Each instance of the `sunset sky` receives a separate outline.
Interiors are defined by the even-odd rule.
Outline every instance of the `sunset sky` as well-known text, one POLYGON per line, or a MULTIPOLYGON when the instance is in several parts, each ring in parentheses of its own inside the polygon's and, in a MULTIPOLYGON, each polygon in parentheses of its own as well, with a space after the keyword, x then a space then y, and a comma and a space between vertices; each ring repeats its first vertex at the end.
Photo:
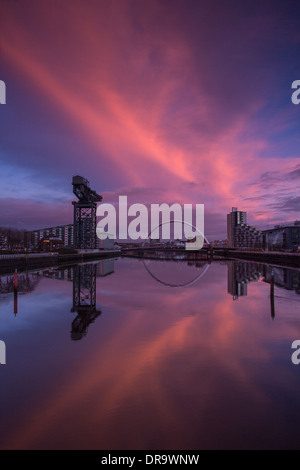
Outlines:
POLYGON ((249 222, 263 229, 280 222, 300 219, 300 106, 291 104, 292 82, 300 79, 300 17, 298 1, 175 0, 2 0, 0 4, 0 79, 5 81, 7 89, 7 105, 0 105, 0 226, 34 229, 72 222, 72 175, 79 174, 87 178, 93 188, 103 195, 103 202, 116 202, 119 195, 128 195, 129 203, 205 203, 205 232, 209 239, 226 237, 226 215, 233 205, 249 212, 249 222))

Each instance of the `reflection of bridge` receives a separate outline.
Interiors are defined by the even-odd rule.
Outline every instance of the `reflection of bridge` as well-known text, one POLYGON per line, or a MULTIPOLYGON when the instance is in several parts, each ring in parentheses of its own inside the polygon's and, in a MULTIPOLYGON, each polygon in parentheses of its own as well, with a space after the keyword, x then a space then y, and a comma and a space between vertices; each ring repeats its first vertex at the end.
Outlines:
MULTIPOLYGON (((185 262, 185 265, 190 266, 194 266, 199 269, 199 268, 203 268, 200 273, 196 272, 196 276, 189 280, 185 280, 181 279, 177 282, 171 281, 173 282, 163 280, 151 271, 150 267, 145 263, 149 262, 149 258, 144 258, 143 256, 142 261, 146 270, 152 278, 160 284, 164 285, 168 287, 185 287, 190 286, 195 283, 203 277, 209 267, 210 263, 206 263, 208 262, 203 260, 201 261, 197 260, 185 262)), ((159 259, 155 258, 156 263, 168 261, 166 262, 171 263, 179 263, 180 260, 172 258, 173 259, 159 259)), ((180 267, 183 265, 181 263, 180 267)))

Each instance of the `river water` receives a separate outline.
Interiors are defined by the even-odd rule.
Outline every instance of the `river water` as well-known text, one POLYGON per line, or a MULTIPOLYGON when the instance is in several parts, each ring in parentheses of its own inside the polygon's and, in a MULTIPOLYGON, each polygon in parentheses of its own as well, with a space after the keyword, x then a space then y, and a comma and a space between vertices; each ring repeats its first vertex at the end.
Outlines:
POLYGON ((205 449, 274 449, 299 448, 300 400, 300 366, 292 362, 292 343, 300 338, 300 271, 237 261, 215 262, 211 264, 129 259, 115 259, 63 269, 51 269, 18 274, 18 294, 14 296, 12 276, 0 277, 0 338, 6 345, 6 364, 0 364, 0 416, 1 422, 0 449, 142 449, 146 450, 205 449), (275 282, 274 292, 271 286, 272 274, 275 282))

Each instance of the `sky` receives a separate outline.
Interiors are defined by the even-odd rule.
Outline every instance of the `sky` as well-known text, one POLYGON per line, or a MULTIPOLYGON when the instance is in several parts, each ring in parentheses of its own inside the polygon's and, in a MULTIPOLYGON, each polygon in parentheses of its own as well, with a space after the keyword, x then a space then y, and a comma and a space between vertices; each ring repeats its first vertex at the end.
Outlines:
POLYGON ((179 0, 2 0, 0 4, 0 79, 6 83, 6 105, 0 105, 0 225, 29 230, 73 222, 72 176, 79 174, 88 179, 92 188, 102 195, 104 203, 117 203, 119 195, 127 195, 129 203, 156 203, 205 204, 205 233, 208 239, 226 238, 226 215, 233 206, 248 212, 248 222, 264 230, 275 224, 300 219, 300 107, 291 102, 293 80, 300 80, 300 17, 298 1, 179 0))

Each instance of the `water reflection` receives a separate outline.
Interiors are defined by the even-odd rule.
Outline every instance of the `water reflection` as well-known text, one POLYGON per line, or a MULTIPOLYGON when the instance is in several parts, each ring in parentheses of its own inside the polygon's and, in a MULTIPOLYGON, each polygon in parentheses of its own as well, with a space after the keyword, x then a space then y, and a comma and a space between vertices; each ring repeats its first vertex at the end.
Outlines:
POLYGON ((73 320, 71 328, 71 340, 81 340, 87 333, 89 325, 93 323, 102 312, 96 306, 97 301, 96 294, 96 281, 97 277, 102 277, 110 275, 114 272, 114 260, 111 259, 100 262, 95 262, 84 264, 80 264, 70 268, 58 270, 52 270, 44 271, 43 274, 46 277, 50 277, 61 280, 73 281, 73 305, 71 309, 72 313, 77 313, 77 317, 73 320))
POLYGON ((256 263, 248 263, 236 261, 228 261, 228 293, 232 295, 234 301, 243 296, 247 296, 247 284, 252 281, 256 281, 261 278, 263 266, 256 263))
POLYGON ((159 260, 155 259, 154 263, 150 261, 146 258, 141 260, 145 269, 151 277, 158 283, 171 288, 178 288, 187 287, 199 282, 201 278, 205 275, 211 263, 210 261, 191 261, 183 262, 176 258, 177 259, 163 260, 159 260))
POLYGON ((279 267, 265 264, 237 261, 228 261, 228 293, 232 295, 233 300, 238 300, 239 297, 243 296, 247 296, 247 287, 248 283, 262 279, 265 283, 273 284, 278 287, 286 290, 295 291, 295 293, 300 294, 300 271, 289 268, 279 267))
POLYGON ((232 295, 234 301, 240 299, 238 297, 247 296, 248 292, 247 287, 250 282, 261 280, 266 283, 270 283, 270 306, 271 318, 275 320, 275 286, 287 290, 300 294, 300 271, 287 268, 257 263, 234 261, 230 261, 228 264, 228 293, 232 295))
MULTIPOLYGON (((40 273, 36 272, 26 273, 23 272, 18 274, 18 292, 21 294, 26 294, 31 292, 35 289, 39 282, 40 278, 40 273)), ((4 295, 10 293, 14 291, 14 283, 15 273, 0 276, 0 295, 4 295)))
MULTIPOLYGON (((17 319, 11 315, 13 294, 0 313, 0 328, 6 327, 6 336, 0 338, 7 341, 8 365, 0 371, 3 376, 0 398, 1 425, 6 432, 0 436, 0 448, 147 449, 254 448, 298 445, 297 430, 299 419, 299 370, 291 362, 291 344, 299 332, 299 296, 278 286, 278 279, 288 279, 291 274, 280 271, 274 277, 277 322, 268 321, 272 267, 242 263, 213 263, 198 283, 173 290, 152 278, 138 260, 123 259, 115 262, 83 265, 57 270, 40 271, 36 289, 21 297, 17 319), (233 287, 238 282, 247 284, 247 295, 241 296, 239 301, 232 301, 233 287), (80 337, 89 332, 82 341, 70 341, 70 330, 80 337)), ((181 266, 166 262, 163 274, 167 277, 167 265, 172 273, 181 266)), ((190 266, 185 275, 193 274, 197 266, 190 266)), ((300 272, 296 272, 293 283, 283 285, 294 286, 300 272)))
POLYGON ((87 330, 89 325, 94 322, 97 317, 101 314, 101 310, 97 310, 96 305, 96 270, 97 266, 94 264, 88 264, 84 265, 79 265, 74 268, 73 283, 73 306, 70 312, 77 312, 77 317, 72 321, 71 340, 79 340, 87 334, 87 330))
MULTIPOLYGON (((34 291, 42 277, 73 282, 73 305, 70 311, 78 314, 72 325, 72 339, 80 339, 86 334, 88 326, 102 313, 96 307, 96 278, 114 274, 114 258, 98 262, 94 262, 61 268, 51 268, 29 273, 22 272, 17 274, 17 286, 14 273, 0 276, 0 302, 6 294, 14 292, 14 310, 16 314, 17 294, 27 294, 34 291)), ((260 280, 270 284, 270 289, 272 317, 274 317, 274 286, 300 294, 300 270, 252 262, 234 260, 217 263, 227 266, 227 292, 232 296, 233 302, 248 295, 248 284, 260 280)), ((157 272, 152 267, 148 260, 142 260, 145 269, 155 281, 168 287, 185 287, 201 281, 201 277, 205 275, 210 263, 203 261, 195 261, 181 262, 177 260, 176 264, 180 266, 179 270, 174 269, 174 260, 157 261, 153 263, 157 272), (189 268, 189 271, 193 268, 195 272, 186 274, 183 267, 189 268), (172 282, 169 280, 173 275, 172 282)))
POLYGON ((50 268, 43 271, 14 273, 0 276, 0 302, 7 294, 14 293, 14 314, 18 314, 18 294, 27 294, 33 292, 38 285, 42 277, 65 281, 71 281, 73 284, 73 304, 71 308, 72 313, 78 313, 72 322, 71 329, 71 340, 81 340, 87 333, 89 325, 95 321, 98 316, 102 313, 96 306, 96 281, 97 277, 104 277, 114 273, 114 259, 110 259, 100 262, 94 262, 85 264, 81 264, 66 268, 60 269, 50 268))
POLYGON ((290 291, 295 291, 300 296, 300 271, 267 265, 264 265, 263 275, 264 277, 264 281, 271 284, 272 273, 274 277, 274 282, 276 286, 290 291))
POLYGON ((22 273, 18 274, 16 270, 15 273, 3 276, 0 276, 0 303, 1 299, 5 299, 6 295, 12 292, 14 293, 13 313, 17 316, 18 310, 18 294, 27 294, 34 291, 34 290, 38 284, 40 278, 39 273, 22 273))

